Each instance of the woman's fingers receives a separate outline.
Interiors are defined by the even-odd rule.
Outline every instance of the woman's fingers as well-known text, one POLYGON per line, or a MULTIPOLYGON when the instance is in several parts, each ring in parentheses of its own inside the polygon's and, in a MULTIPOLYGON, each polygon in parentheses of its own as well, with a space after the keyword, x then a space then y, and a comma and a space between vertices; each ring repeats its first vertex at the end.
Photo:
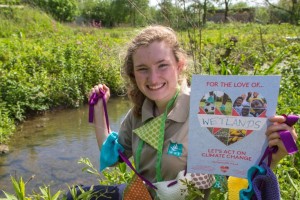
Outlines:
POLYGON ((108 88, 104 83, 103 85, 103 91, 111 93, 110 92, 109 86, 108 88))
POLYGON ((287 120, 286 119, 285 117, 280 115, 276 115, 276 116, 271 117, 270 116, 269 121, 277 124, 279 123, 283 123, 287 120))
POLYGON ((269 118, 270 122, 274 123, 268 127, 266 133, 266 135, 268 139, 268 143, 269 147, 273 147, 277 146, 278 147, 278 151, 274 154, 273 155, 273 159, 275 162, 276 163, 282 159, 288 153, 281 139, 280 135, 280 131, 286 130, 290 132, 290 133, 294 139, 296 141, 298 138, 297 134, 293 126, 290 126, 285 123, 286 121, 286 117, 282 116, 276 116, 269 118))
POLYGON ((94 92, 97 92, 95 93, 100 94, 100 91, 103 91, 103 85, 101 84, 97 84, 99 85, 95 85, 94 88, 94 92))
POLYGON ((283 150, 285 149, 280 137, 280 135, 276 132, 272 133, 272 134, 268 136, 268 141, 269 147, 278 146, 280 150, 281 149, 283 150))
POLYGON ((98 94, 102 93, 105 97, 105 98, 107 102, 110 96, 110 91, 109 86, 108 88, 105 84, 101 84, 101 83, 96 85, 92 88, 91 89, 88 95, 89 100, 94 93, 98 94))
POLYGON ((267 129, 266 133, 267 137, 268 137, 275 132, 278 133, 278 132, 283 130, 287 130, 291 132, 293 132, 294 128, 293 130, 293 127, 291 127, 284 123, 274 123, 274 124, 269 126, 267 129))
POLYGON ((287 121, 286 120, 286 117, 282 116, 275 116, 270 118, 269 117, 270 122, 273 122, 273 125, 269 126, 267 130, 266 135, 268 136, 274 132, 278 132, 284 130, 288 130, 291 134, 295 141, 296 140, 298 139, 298 136, 293 126, 290 126, 283 122, 287 121))

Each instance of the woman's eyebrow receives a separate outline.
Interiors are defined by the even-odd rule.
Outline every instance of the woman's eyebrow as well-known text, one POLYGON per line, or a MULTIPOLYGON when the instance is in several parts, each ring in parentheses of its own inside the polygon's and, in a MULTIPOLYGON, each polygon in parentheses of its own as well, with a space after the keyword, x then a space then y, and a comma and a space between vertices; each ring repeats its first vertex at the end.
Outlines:
POLYGON ((147 66, 143 64, 138 64, 140 65, 135 65, 134 68, 141 68, 147 66))
MULTIPOLYGON (((136 65, 133 67, 138 68, 144 67, 147 65, 143 64, 138 64, 140 65, 136 65)), ((154 64, 159 64, 166 61, 165 59, 162 59, 158 61, 154 64)))
POLYGON ((155 63, 157 64, 161 63, 167 60, 163 59, 162 59, 158 61, 155 63))

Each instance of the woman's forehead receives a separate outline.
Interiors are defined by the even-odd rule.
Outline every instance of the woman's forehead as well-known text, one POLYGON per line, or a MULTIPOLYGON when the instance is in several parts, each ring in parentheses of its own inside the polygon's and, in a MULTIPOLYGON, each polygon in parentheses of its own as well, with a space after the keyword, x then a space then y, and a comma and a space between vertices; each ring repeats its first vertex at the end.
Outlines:
POLYGON ((169 45, 162 41, 161 42, 157 41, 153 42, 149 45, 140 47, 134 52, 133 57, 134 60, 152 59, 159 60, 166 59, 170 59, 171 57, 175 57, 171 48, 169 45))

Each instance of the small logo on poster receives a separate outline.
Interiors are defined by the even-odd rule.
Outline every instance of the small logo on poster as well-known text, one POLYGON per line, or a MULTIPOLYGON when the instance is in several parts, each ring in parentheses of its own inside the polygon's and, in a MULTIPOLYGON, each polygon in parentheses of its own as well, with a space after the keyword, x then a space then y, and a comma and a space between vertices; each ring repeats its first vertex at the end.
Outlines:
POLYGON ((228 166, 220 166, 220 170, 225 173, 226 172, 230 169, 229 168, 228 166))

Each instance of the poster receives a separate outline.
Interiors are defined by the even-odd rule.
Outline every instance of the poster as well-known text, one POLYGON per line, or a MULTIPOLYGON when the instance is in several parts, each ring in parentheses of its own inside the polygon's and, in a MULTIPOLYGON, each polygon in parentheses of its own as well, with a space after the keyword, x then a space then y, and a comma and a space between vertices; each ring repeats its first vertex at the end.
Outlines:
POLYGON ((188 172, 197 173, 216 174, 246 178, 248 169, 252 166, 258 163, 267 145, 267 139, 265 133, 269 124, 268 117, 275 115, 280 82, 280 76, 216 76, 192 75, 191 90, 189 124, 189 131, 188 168, 188 172))

